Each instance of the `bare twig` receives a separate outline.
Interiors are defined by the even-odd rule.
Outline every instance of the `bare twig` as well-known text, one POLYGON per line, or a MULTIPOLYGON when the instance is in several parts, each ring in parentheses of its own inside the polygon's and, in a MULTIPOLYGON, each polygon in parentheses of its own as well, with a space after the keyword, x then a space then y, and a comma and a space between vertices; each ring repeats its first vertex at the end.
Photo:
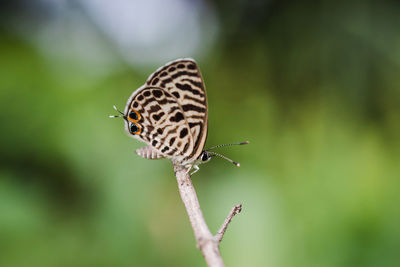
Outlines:
POLYGON ((213 236, 206 223, 200 207, 196 192, 186 168, 178 164, 174 164, 174 169, 180 194, 185 207, 196 238, 197 246, 201 251, 209 267, 221 267, 225 266, 219 251, 219 244, 230 222, 235 215, 239 213, 241 209, 241 205, 235 206, 230 213, 221 227, 217 234, 213 236))
POLYGON ((221 226, 218 232, 215 236, 218 242, 220 243, 222 240, 228 226, 234 216, 240 213, 242 208, 242 204, 241 204, 234 206, 231 211, 228 215, 224 222, 221 226))

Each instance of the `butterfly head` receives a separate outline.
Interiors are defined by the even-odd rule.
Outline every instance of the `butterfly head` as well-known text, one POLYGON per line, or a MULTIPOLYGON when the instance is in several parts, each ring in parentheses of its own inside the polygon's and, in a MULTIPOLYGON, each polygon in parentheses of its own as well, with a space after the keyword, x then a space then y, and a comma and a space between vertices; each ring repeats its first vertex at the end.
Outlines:
POLYGON ((199 157, 201 163, 205 163, 209 161, 210 161, 213 156, 212 155, 211 156, 209 152, 204 150, 204 152, 203 150, 199 157))

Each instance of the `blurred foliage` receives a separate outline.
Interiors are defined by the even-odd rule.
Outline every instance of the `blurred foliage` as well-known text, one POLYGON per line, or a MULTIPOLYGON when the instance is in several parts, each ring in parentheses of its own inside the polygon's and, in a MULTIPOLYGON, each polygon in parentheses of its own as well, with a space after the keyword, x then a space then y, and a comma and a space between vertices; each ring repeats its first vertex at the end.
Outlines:
MULTIPOLYGON (((240 170, 219 159, 203 166, 193 178, 209 227, 215 232, 232 206, 243 202, 243 212, 232 222, 220 248, 227 266, 400 266, 399 195, 400 151, 400 36, 399 3, 395 1, 362 1, 348 2, 314 1, 307 4, 290 1, 215 1, 221 29, 216 45, 198 61, 205 79, 209 102, 209 130, 207 146, 250 139, 251 145, 229 149, 223 153, 242 163, 240 170)), ((133 90, 141 85, 156 66, 150 69, 134 70, 120 58, 112 72, 96 75, 75 57, 65 61, 47 56, 28 40, 9 27, 9 18, 24 8, 9 1, 0 29, 0 122, 2 126, 0 149, 0 266, 205 266, 201 254, 195 248, 195 241, 176 187, 171 164, 166 160, 150 161, 139 158, 132 151, 143 145, 125 136, 122 121, 108 119, 113 104, 122 107, 133 90)))

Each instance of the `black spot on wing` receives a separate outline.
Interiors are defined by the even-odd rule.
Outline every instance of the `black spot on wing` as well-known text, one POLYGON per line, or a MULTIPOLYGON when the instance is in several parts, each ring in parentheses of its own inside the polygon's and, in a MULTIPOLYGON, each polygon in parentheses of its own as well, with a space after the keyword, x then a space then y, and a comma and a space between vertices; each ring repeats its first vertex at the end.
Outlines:
POLYGON ((191 104, 185 104, 187 105, 183 105, 182 108, 185 111, 195 111, 201 113, 201 112, 205 112, 206 110, 205 108, 191 104))
POLYGON ((180 112, 177 112, 175 115, 170 118, 170 121, 173 122, 178 122, 184 119, 184 115, 180 112))
POLYGON ((136 112, 132 111, 128 113, 130 114, 128 115, 130 119, 131 118, 132 120, 136 120, 134 121, 138 120, 138 116, 136 112))
POLYGON ((197 95, 202 95, 202 93, 198 90, 194 89, 188 84, 184 84, 176 83, 176 87, 182 90, 186 91, 190 91, 192 94, 197 95))
POLYGON ((160 118, 164 115, 166 114, 163 112, 161 112, 157 114, 153 114, 153 119, 157 121, 161 119, 160 118))
POLYGON ((129 128, 131 133, 134 134, 138 132, 139 131, 139 127, 135 124, 133 122, 130 126, 130 128, 129 128))
POLYGON ((151 83, 151 85, 155 85, 159 82, 159 78, 155 78, 151 83))
POLYGON ((160 105, 154 105, 150 107, 149 113, 153 113, 158 111, 162 109, 161 108, 160 105))
POLYGON ((156 99, 153 97, 149 98, 147 98, 143 104, 142 102, 142 106, 144 107, 148 107, 147 106, 149 103, 154 101, 155 103, 156 99))
POLYGON ((180 94, 177 92, 172 92, 172 96, 173 94, 178 100, 180 98, 180 94))
POLYGON ((168 83, 172 82, 172 79, 171 78, 167 78, 162 80, 162 84, 168 83))
POLYGON ((167 153, 168 155, 173 156, 177 151, 177 149, 175 148, 173 149, 167 153))
POLYGON ((192 128, 198 125, 201 125, 201 123, 197 122, 199 123, 190 123, 188 124, 190 129, 191 128, 192 128))
MULTIPOLYGON (((167 103, 168 103, 168 102, 167 98, 165 98, 161 100, 160 99, 159 104, 163 105, 167 103)), ((174 102, 173 101, 173 103, 174 103, 174 102)))
POLYGON ((198 74, 195 72, 182 71, 178 72, 172 75, 171 77, 172 79, 176 79, 176 78, 184 75, 185 76, 198 77, 198 74))
POLYGON ((172 113, 176 110, 180 109, 179 106, 174 106, 170 109, 169 113, 172 113))
POLYGON ((153 95, 157 98, 160 98, 163 94, 164 93, 160 90, 156 90, 158 89, 152 91, 153 95))
POLYGON ((188 95, 185 95, 184 98, 185 99, 191 100, 198 103, 202 105, 205 105, 205 101, 197 98, 192 97, 188 95))
POLYGON ((176 139, 175 137, 174 137, 170 139, 169 144, 171 147, 173 145, 176 139))
POLYGON ((186 143, 183 149, 183 153, 186 153, 187 149, 188 151, 189 143, 186 143))
POLYGON ((200 87, 198 88, 204 89, 203 84, 204 83, 193 81, 195 80, 189 79, 182 79, 182 81, 186 81, 197 87, 200 87))
POLYGON ((187 128, 185 128, 181 130, 180 134, 180 138, 184 138, 188 133, 188 132, 187 128))

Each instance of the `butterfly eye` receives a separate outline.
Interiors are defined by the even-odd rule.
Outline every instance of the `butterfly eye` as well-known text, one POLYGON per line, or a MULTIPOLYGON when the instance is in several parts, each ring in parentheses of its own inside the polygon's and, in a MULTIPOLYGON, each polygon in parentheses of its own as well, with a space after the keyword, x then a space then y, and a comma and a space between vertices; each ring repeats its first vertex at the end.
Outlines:
POLYGON ((140 117, 139 113, 137 111, 133 110, 132 109, 129 113, 128 118, 130 121, 135 122, 139 121, 140 117))
POLYGON ((202 157, 201 155, 201 160, 204 161, 208 161, 209 157, 209 155, 205 152, 204 151, 202 157))
POLYGON ((140 127, 134 123, 131 124, 129 129, 130 129, 131 134, 139 134, 140 132, 140 127))

